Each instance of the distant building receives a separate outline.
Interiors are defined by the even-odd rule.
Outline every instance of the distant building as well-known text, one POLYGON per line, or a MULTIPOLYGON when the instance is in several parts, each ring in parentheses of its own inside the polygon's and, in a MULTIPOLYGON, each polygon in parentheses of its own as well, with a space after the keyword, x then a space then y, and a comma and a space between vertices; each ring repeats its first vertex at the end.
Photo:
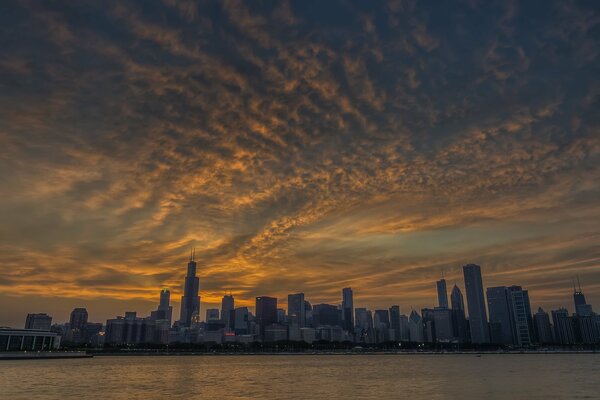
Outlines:
POLYGON ((471 343, 490 343, 486 310, 483 292, 483 286, 481 274, 481 269, 479 265, 469 264, 463 267, 469 317, 469 322, 471 338, 471 343))
POLYGON ((440 308, 448 308, 448 300, 447 291, 446 280, 443 278, 436 282, 438 298, 438 304, 440 308))
POLYGON ((249 313, 247 307, 239 307, 234 310, 234 330, 236 335, 246 335, 250 333, 249 324, 249 313))
POLYGON ((219 322, 221 321, 220 316, 219 309, 207 309, 206 312, 206 322, 219 322))
POLYGON ((491 337, 491 342, 499 344, 512 344, 515 340, 513 333, 513 319, 508 290, 505 286, 487 288, 486 293, 489 312, 489 322, 491 337))
POLYGON ((409 321, 407 316, 401 314, 399 319, 400 321, 399 327, 400 325, 399 336, 395 339, 397 340, 406 342, 410 340, 410 338, 409 321))
POLYGON ((394 305, 389 308, 390 326, 390 327, 394 332, 394 340, 395 340, 399 341, 401 336, 401 330, 400 332, 401 325, 400 312, 400 308, 398 305, 394 305))
POLYGON ((460 343, 465 343, 469 341, 469 337, 466 318, 465 313, 464 301, 462 293, 458 287, 455 284, 451 293, 452 325, 453 325, 453 335, 457 338, 460 343))
POLYGON ((422 309, 422 321, 425 328, 425 341, 430 342, 450 342, 455 340, 454 332, 452 324, 452 311, 446 307, 437 307, 433 309, 422 309))
POLYGON ((299 293, 295 294, 288 294, 288 315, 290 326, 296 326, 300 329, 306 326, 306 309, 305 302, 304 293, 299 293))
POLYGON ((192 251, 187 267, 187 272, 184 283, 184 295, 182 296, 181 303, 179 326, 186 327, 191 327, 193 316, 199 316, 200 314, 199 278, 196 276, 197 268, 197 264, 195 261, 195 251, 192 251))
POLYGON ((421 317, 417 312, 413 310, 409 317, 409 331, 410 341, 413 342, 424 343, 424 334, 423 321, 421 317))
POLYGON ((126 312, 124 317, 119 316, 114 319, 107 319, 105 337, 105 343, 121 345, 127 344, 154 343, 160 342, 156 336, 156 328, 155 321, 152 321, 151 318, 143 318, 137 317, 137 312, 126 312))
POLYGON ((256 321, 259 326, 260 334, 264 336, 264 329, 269 325, 277 323, 277 299, 272 297, 264 296, 256 297, 256 321))
POLYGON ((313 306, 313 325, 316 329, 320 326, 337 326, 341 327, 341 311, 338 307, 334 305, 324 304, 318 304, 313 306))
POLYGON ((151 319, 154 321, 164 321, 161 323, 170 325, 172 324, 172 312, 173 308, 170 304, 170 292, 168 288, 163 288, 160 293, 160 297, 159 304, 157 310, 151 312, 151 319))
POLYGON ((270 342, 285 341, 288 339, 287 334, 287 329, 284 325, 278 324, 271 324, 266 326, 264 332, 264 342, 270 342))
POLYGON ((351 288, 344 288, 342 291, 342 319, 343 329, 350 333, 354 333, 354 316, 353 297, 353 293, 351 288))
POLYGON ((31 314, 27 314, 25 325, 25 329, 37 329, 42 330, 49 331, 52 325, 52 317, 45 313, 35 313, 31 314))
POLYGON ((221 304, 221 313, 220 318, 226 329, 233 329, 234 323, 234 317, 235 319, 234 312, 235 307, 234 304, 234 298, 231 294, 227 295, 227 294, 223 296, 221 304))
POLYGON ((575 307, 575 315, 582 317, 591 317, 593 314, 592 306, 587 303, 584 295, 581 289, 580 284, 577 290, 576 288, 573 295, 575 307))
POLYGON ((552 326, 550 322, 549 314, 540 307, 537 312, 533 317, 537 340, 541 344, 550 344, 555 342, 554 337, 552 331, 552 326))
POLYGON ((60 337, 57 332, 52 332, 47 330, 0 328, 0 352, 13 351, 44 351, 56 349, 60 347, 60 337))
POLYGON ((504 286, 487 288, 487 296, 489 312, 489 323, 492 343, 496 343, 513 344, 517 346, 529 346, 534 340, 533 336, 535 331, 533 325, 528 294, 527 290, 524 290, 519 286, 514 285, 509 287, 504 286))
POLYGON ((373 319, 374 323, 374 327, 377 340, 378 344, 379 343, 387 341, 391 339, 389 334, 390 324, 390 318, 388 310, 375 310, 373 319))
POLYGON ((70 315, 70 319, 69 323, 70 331, 66 337, 74 343, 83 343, 87 341, 86 332, 87 325, 88 321, 88 313, 86 308, 75 308, 70 315))
POLYGON ((569 316, 568 310, 561 308, 560 309, 551 311, 555 333, 555 337, 557 342, 563 345, 570 345, 575 343, 575 336, 573 318, 569 316))

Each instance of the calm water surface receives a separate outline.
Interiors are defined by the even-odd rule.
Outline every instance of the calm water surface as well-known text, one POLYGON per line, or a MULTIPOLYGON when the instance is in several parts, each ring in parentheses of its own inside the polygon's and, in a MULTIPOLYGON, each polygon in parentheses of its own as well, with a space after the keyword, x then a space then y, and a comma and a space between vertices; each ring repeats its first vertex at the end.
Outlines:
POLYGON ((437 355, 251 356, 195 356, 97 357, 90 359, 0 361, 0 399, 6 399, 162 399, 301 399, 308 398, 331 399, 388 399, 393 398, 424 399, 553 399, 600 398, 600 354, 573 355, 437 355))

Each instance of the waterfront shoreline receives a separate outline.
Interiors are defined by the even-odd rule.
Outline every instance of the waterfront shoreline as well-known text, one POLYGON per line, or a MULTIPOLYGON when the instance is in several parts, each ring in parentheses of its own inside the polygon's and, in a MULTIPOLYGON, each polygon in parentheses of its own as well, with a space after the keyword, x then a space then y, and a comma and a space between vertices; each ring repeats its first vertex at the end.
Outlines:
POLYGON ((39 360, 62 359, 70 359, 89 358, 93 358, 93 354, 82 351, 75 351, 71 352, 12 352, 0 353, 0 361, 9 360, 13 361, 16 360, 39 360))

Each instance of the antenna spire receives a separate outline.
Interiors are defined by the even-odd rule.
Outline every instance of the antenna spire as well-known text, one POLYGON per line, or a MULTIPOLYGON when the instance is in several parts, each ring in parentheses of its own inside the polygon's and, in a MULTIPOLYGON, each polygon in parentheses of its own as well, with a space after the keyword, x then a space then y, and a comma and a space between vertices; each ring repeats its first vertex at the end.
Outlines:
POLYGON ((577 280, 579 291, 580 293, 581 291, 581 287, 579 277, 579 275, 577 275, 577 280))

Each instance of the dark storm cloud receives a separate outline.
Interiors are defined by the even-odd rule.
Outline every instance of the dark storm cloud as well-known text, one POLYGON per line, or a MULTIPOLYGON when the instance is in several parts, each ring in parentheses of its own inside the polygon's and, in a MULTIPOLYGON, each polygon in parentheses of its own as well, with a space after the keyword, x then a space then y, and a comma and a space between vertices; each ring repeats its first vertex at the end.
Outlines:
POLYGON ((457 272, 461 262, 482 262, 489 283, 519 283, 536 289, 531 296, 549 301, 548 293, 564 289, 571 275, 579 272, 591 288, 599 285, 597 247, 600 150, 598 60, 599 9, 593 2, 449 2, 434 4, 411 1, 368 2, 258 1, 165 1, 161 3, 29 1, 4 3, 0 15, 0 186, 1 287, 17 295, 29 293, 76 298, 152 298, 162 285, 180 288, 187 248, 197 246, 205 300, 211 304, 225 289, 237 290, 242 302, 257 294, 305 291, 316 298, 334 302, 340 285, 351 285, 368 304, 395 300, 423 306, 441 269, 457 272), (23 274, 3 273, 22 269, 24 260, 36 267, 23 274), (38 284, 55 281, 51 289, 38 284))

